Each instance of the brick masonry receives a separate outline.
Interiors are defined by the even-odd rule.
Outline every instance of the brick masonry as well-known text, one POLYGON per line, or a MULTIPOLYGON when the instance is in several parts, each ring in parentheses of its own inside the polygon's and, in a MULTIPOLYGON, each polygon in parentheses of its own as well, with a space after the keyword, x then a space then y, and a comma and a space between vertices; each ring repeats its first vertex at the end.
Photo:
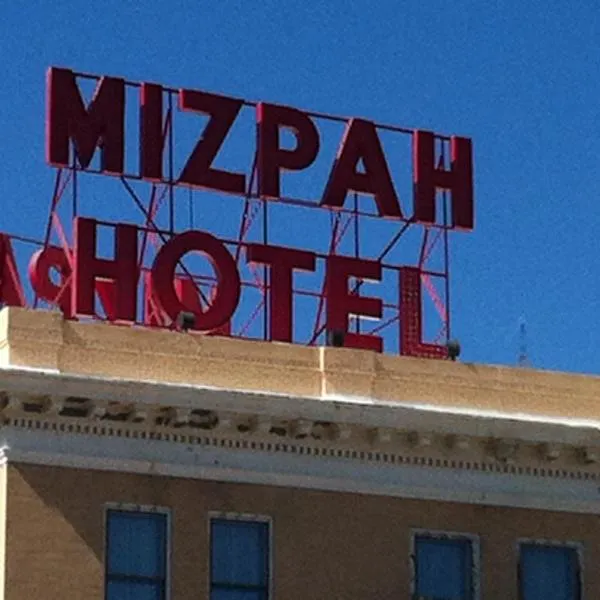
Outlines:
POLYGON ((285 600, 327 599, 346 600, 395 600, 409 597, 411 571, 409 558, 411 529, 424 529, 468 533, 480 536, 482 599, 505 600, 517 597, 517 539, 530 537, 583 543, 586 598, 593 598, 600 585, 600 572, 595 567, 600 557, 600 525, 597 516, 580 515, 387 498, 353 494, 310 491, 264 486, 211 482, 39 466, 14 465, 8 466, 6 599, 83 600, 103 597, 104 508, 108 502, 158 506, 170 509, 172 518, 171 600, 194 600, 207 597, 208 573, 208 516, 211 511, 256 514, 271 517, 273 525, 274 598, 285 600))

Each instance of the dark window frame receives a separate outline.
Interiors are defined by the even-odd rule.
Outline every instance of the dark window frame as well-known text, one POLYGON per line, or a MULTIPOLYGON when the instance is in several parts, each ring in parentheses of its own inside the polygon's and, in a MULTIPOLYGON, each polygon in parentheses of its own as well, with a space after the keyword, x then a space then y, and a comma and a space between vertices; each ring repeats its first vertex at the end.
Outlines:
POLYGON ((411 530, 410 543, 411 577, 411 593, 410 597, 414 600, 421 598, 418 591, 417 550, 418 540, 436 541, 466 542, 470 551, 470 566, 469 589, 467 600, 480 600, 481 571, 480 560, 480 547, 479 536, 469 533, 444 531, 421 529, 415 529, 411 530))
POLYGON ((170 516, 167 510, 154 509, 153 507, 132 507, 117 505, 106 505, 104 513, 104 599, 109 600, 109 582, 129 582, 134 584, 147 583, 160 586, 160 600, 169 600, 169 566, 170 516), (140 518, 145 517, 159 517, 164 520, 164 532, 163 549, 164 555, 163 574, 155 576, 116 572, 111 573, 109 568, 110 546, 110 520, 111 514, 130 515, 140 518))
POLYGON ((257 517, 252 516, 211 513, 209 516, 208 526, 209 526, 208 586, 209 598, 211 598, 214 590, 231 590, 248 591, 262 593, 264 600, 270 600, 272 596, 272 587, 271 583, 272 571, 272 523, 269 518, 257 517), (261 585, 252 584, 234 583, 223 581, 213 581, 213 524, 217 522, 224 523, 242 523, 260 526, 265 529, 266 556, 265 558, 266 570, 264 578, 265 583, 261 585))
POLYGON ((524 600, 523 585, 524 578, 522 560, 522 548, 525 546, 531 546, 541 548, 560 548, 572 551, 576 559, 575 566, 575 584, 576 586, 574 600, 584 600, 583 571, 583 546, 581 543, 570 541, 548 540, 544 539, 532 539, 522 538, 517 541, 517 596, 519 600, 524 600))

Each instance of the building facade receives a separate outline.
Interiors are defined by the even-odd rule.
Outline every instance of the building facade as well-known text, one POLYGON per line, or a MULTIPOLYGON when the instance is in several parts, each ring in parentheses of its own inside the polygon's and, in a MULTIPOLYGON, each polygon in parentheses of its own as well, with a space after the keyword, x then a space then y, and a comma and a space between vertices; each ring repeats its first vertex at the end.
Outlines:
POLYGON ((599 378, 401 357, 337 348, 305 347, 66 320, 58 313, 9 308, 0 312, 2 456, 1 597, 7 599, 208 600, 385 600, 406 599, 465 600, 594 600, 600 596, 600 575, 594 565, 600 560, 599 378))

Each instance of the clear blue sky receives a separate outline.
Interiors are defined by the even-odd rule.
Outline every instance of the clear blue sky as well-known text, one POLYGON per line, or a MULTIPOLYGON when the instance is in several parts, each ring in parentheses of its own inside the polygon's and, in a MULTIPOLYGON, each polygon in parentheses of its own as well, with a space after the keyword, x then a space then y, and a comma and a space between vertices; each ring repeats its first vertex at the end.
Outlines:
POLYGON ((233 95, 473 137, 475 147, 476 230, 453 238, 453 330, 463 344, 465 361, 515 364, 518 352, 518 324, 521 314, 527 318, 529 357, 537 367, 600 373, 596 348, 600 339, 598 258, 600 254, 600 118, 600 5, 590 0, 568 3, 555 0, 429 2, 266 0, 259 2, 154 1, 149 3, 109 0, 94 5, 74 0, 6 2, 0 20, 0 123, 3 172, 1 230, 39 236, 43 229, 54 173, 44 162, 44 79, 46 67, 57 64, 82 71, 217 91, 233 95))

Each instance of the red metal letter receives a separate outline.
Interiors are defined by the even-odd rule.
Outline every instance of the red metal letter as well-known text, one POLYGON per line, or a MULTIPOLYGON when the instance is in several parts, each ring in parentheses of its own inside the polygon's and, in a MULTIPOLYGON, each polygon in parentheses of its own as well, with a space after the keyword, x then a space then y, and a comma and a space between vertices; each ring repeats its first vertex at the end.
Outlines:
POLYGON ((421 275, 419 269, 414 267, 401 267, 400 273, 400 351, 402 355, 426 358, 444 358, 448 355, 446 347, 422 342, 422 309, 421 286, 421 275))
POLYGON ((298 269, 306 271, 315 271, 316 255, 311 252, 297 250, 283 247, 254 244, 250 244, 247 249, 247 262, 262 263, 270 266, 269 292, 269 307, 271 340, 286 342, 291 342, 293 334, 293 299, 292 286, 293 270, 298 269))
POLYGON ((471 139, 459 137, 451 137, 451 170, 447 171, 436 167, 435 160, 435 139, 432 132, 415 130, 413 137, 414 184, 414 214, 417 221, 425 223, 436 223, 436 189, 451 190, 452 205, 451 214, 453 227, 472 231, 474 225, 472 148, 471 139))
POLYGON ((52 304, 58 305, 63 313, 68 318, 72 317, 72 302, 71 267, 67 256, 62 248, 50 246, 39 250, 31 257, 29 265, 29 277, 34 291, 38 297, 52 304), (61 277, 59 286, 53 282, 50 276, 51 269, 56 269, 61 277))
MULTIPOLYGON (((177 296, 185 310, 195 314, 199 314, 204 311, 202 301, 197 286, 191 278, 186 276, 176 276, 174 285, 177 296)), ((144 299, 145 303, 144 320, 144 324, 152 326, 168 326, 172 320, 158 309, 157 304, 156 295, 152 288, 151 271, 145 272, 144 283, 144 299)), ((217 329, 206 332, 209 335, 231 336, 231 322, 229 321, 217 329)), ((214 301, 216 287, 212 291, 211 297, 214 301)), ((198 324, 194 323, 194 329, 198 329, 198 324)))
POLYGON ((351 119, 348 124, 322 199, 320 205, 341 208, 349 191, 375 195, 379 216, 394 217, 402 217, 402 213, 379 138, 374 124, 368 121, 357 119, 351 119), (364 166, 364 172, 359 172, 357 168, 361 158, 364 166))
POLYGON ((280 198, 280 170, 303 170, 313 163, 318 154, 319 148, 319 135, 316 127, 308 115, 294 108, 262 103, 258 103, 257 108, 258 136, 258 193, 263 198, 280 198), (296 148, 290 150, 281 148, 279 144, 279 132, 282 127, 290 129, 296 137, 296 148))
POLYGON ((151 282, 158 308, 168 315, 173 322, 180 312, 190 310, 191 307, 185 306, 179 298, 174 284, 176 266, 186 253, 194 251, 204 254, 210 261, 217 274, 218 282, 212 304, 206 311, 193 310, 196 317, 195 329, 204 330, 212 330, 221 327, 230 320, 238 304, 240 296, 240 278, 235 262, 225 246, 216 238, 208 233, 197 231, 188 231, 174 237, 161 248, 154 261, 151 273, 151 282))
POLYGON ((106 77, 102 78, 96 88, 93 100, 87 109, 79 92, 74 73, 66 69, 50 68, 47 74, 47 159, 50 164, 62 167, 69 167, 69 137, 73 140, 76 155, 82 168, 87 168, 91 161, 96 147, 101 147, 101 170, 109 173, 122 174, 124 167, 124 131, 125 89, 124 80, 106 77))
POLYGON ((78 217, 75 222, 75 242, 74 246, 75 260, 73 294, 73 304, 75 315, 95 316, 95 301, 96 281, 114 281, 116 288, 115 296, 114 319, 127 322, 135 322, 137 310, 137 288, 139 272, 137 262, 137 229, 134 225, 120 224, 116 225, 114 260, 104 259, 96 257, 96 231, 97 225, 95 220, 78 217))
POLYGON ((201 138, 198 142, 182 171, 179 179, 179 183, 197 187, 212 189, 235 194, 245 194, 245 175, 211 168, 212 163, 243 104, 242 100, 196 91, 182 89, 179 93, 180 110, 191 111, 209 115, 210 118, 201 138))
POLYGON ((151 181, 162 181, 163 127, 163 121, 162 117, 163 109, 162 94, 163 90, 160 85, 148 83, 142 83, 140 93, 140 176, 151 181))
POLYGON ((358 259, 341 256, 328 256, 326 274, 327 282, 327 327, 329 331, 338 331, 344 333, 344 346, 348 347, 375 350, 380 353, 383 349, 383 343, 381 337, 373 335, 352 333, 348 332, 348 319, 350 315, 368 317, 380 319, 382 315, 382 303, 381 299, 360 296, 356 293, 350 293, 348 289, 348 278, 353 277, 377 281, 381 280, 381 264, 375 261, 358 259))
POLYGON ((25 306, 25 296, 15 260, 10 237, 5 234, 0 234, 0 303, 9 306, 25 306))

